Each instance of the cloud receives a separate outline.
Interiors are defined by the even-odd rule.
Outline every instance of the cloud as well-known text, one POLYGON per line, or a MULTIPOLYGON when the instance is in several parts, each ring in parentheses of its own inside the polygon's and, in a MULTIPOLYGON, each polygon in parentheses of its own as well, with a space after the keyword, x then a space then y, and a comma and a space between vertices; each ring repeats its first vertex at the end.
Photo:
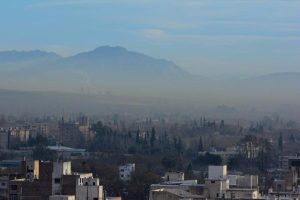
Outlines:
POLYGON ((140 31, 139 31, 142 35, 144 37, 148 39, 155 39, 164 37, 166 34, 163 30, 159 29, 144 29, 140 31))

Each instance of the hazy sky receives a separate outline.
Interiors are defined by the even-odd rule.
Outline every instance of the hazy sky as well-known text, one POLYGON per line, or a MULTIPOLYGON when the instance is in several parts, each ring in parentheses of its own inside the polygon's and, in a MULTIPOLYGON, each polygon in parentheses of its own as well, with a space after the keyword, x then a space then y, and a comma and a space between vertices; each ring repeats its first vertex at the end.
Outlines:
POLYGON ((193 73, 216 77, 236 77, 286 71, 300 71, 300 0, 148 0, 15 0, 2 0, 0 8, 0 50, 17 49, 39 49, 53 51, 63 55, 71 55, 80 51, 93 49, 101 45, 123 46, 129 49, 157 57, 172 60, 185 69, 193 73))

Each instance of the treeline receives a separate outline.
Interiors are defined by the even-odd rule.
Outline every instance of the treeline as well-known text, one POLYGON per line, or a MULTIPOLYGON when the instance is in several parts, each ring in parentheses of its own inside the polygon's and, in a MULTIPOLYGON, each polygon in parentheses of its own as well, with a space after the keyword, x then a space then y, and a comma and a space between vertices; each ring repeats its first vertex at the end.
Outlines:
POLYGON ((169 136, 166 131, 162 134, 158 134, 155 128, 153 127, 149 130, 143 131, 139 129, 134 131, 130 130, 126 133, 121 133, 113 130, 109 127, 100 122, 97 123, 92 125, 91 129, 95 134, 93 140, 89 143, 87 147, 89 151, 110 151, 123 153, 134 154, 159 154, 164 153, 175 154, 179 155, 183 153, 185 147, 180 136, 169 136))

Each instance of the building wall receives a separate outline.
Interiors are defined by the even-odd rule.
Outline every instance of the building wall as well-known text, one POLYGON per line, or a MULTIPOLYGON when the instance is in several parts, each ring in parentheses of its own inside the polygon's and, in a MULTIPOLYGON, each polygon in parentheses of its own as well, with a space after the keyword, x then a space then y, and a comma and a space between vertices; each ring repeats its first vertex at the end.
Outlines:
POLYGON ((135 164, 125 164, 127 165, 120 166, 119 169, 119 178, 124 181, 128 181, 131 180, 131 176, 132 174, 135 170, 135 164))
POLYGON ((165 181, 183 181, 184 179, 184 173, 182 172, 166 172, 165 175, 165 181))
POLYGON ((76 195, 76 186, 78 185, 82 185, 83 183, 83 179, 90 178, 94 177, 93 176, 92 173, 85 173, 83 174, 77 174, 67 175, 63 175, 62 180, 62 194, 65 195, 76 195))
POLYGON ((8 197, 8 191, 9 181, 9 177, 7 176, 3 176, 5 177, 0 177, 0 199, 7 199, 8 197))
POLYGON ((61 192, 61 185, 62 181, 61 179, 63 175, 71 175, 71 162, 53 162, 52 182, 52 195, 60 194, 61 192))
POLYGON ((53 195, 49 197, 49 200, 75 200, 75 196, 73 195, 53 195))
POLYGON ((5 149, 5 150, 9 148, 9 132, 5 131, 1 131, 0 129, 0 149, 5 149))
POLYGON ((208 169, 208 179, 216 179, 214 180, 223 179, 226 175, 227 177, 227 167, 226 165, 222 166, 214 166, 210 165, 208 169))
POLYGON ((226 198, 231 199, 257 199, 259 196, 259 194, 257 190, 230 190, 226 191, 226 198))
POLYGON ((31 179, 29 180, 38 179, 39 177, 39 161, 37 160, 33 160, 35 161, 26 161, 26 167, 25 171, 26 175, 26 179, 31 179))
POLYGON ((229 180, 227 179, 223 180, 206 180, 205 183, 206 190, 205 192, 205 196, 207 196, 209 198, 222 198, 224 196, 225 198, 225 193, 229 188, 229 180))
POLYGON ((99 179, 97 178, 84 178, 82 183, 81 184, 76 186, 76 200, 84 200, 88 199, 95 200, 93 199, 102 200, 103 198, 103 187, 99 185, 99 179))
POLYGON ((153 192, 152 196, 152 200, 179 200, 181 199, 180 196, 175 195, 167 192, 153 192))

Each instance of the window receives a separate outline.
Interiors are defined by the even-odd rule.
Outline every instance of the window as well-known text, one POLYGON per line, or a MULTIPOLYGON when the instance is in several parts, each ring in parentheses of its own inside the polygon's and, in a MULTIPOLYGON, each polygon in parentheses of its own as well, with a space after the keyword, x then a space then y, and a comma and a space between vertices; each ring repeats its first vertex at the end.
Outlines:
POLYGON ((10 189, 11 187, 11 190, 17 190, 18 186, 17 188, 17 185, 11 185, 10 189))
POLYGON ((60 184, 60 178, 55 178, 54 180, 55 184, 60 184))
POLYGON ((12 196, 11 194, 9 199, 12 200, 17 200, 17 195, 16 194, 12 194, 12 196))
POLYGON ((88 182, 85 182, 86 187, 88 184, 88 182))
POLYGON ((3 182, 2 181, 1 186, 5 186, 6 184, 7 183, 3 182))
POLYGON ((93 183, 94 187, 96 185, 94 181, 93 183))

